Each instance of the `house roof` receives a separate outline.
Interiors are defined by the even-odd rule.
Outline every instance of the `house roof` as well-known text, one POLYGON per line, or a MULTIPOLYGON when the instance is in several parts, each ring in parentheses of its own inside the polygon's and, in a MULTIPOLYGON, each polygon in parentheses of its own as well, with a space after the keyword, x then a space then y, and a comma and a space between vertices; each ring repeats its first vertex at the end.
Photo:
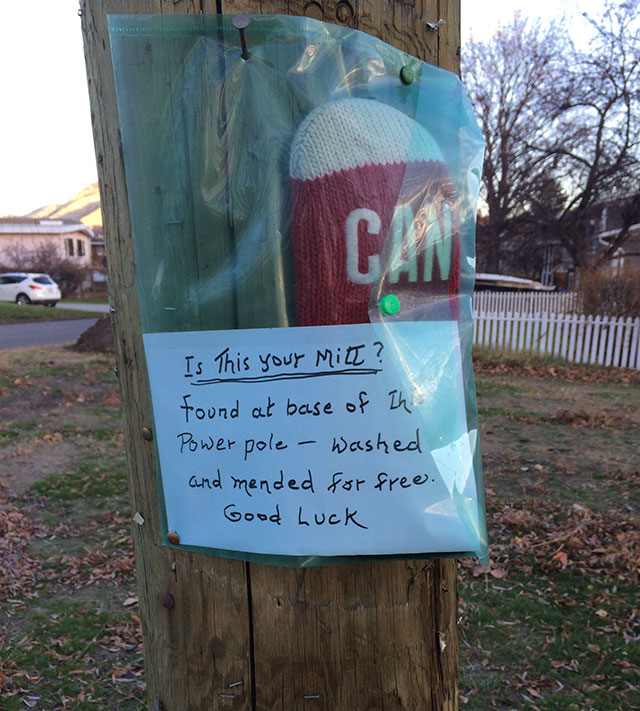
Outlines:
MULTIPOLYGON (((600 221, 599 228, 599 237, 606 237, 615 234, 620 231, 626 219, 633 216, 637 217, 640 193, 620 195, 613 199, 594 205, 594 214, 599 216, 600 221)), ((632 227, 637 229, 640 226, 636 218, 632 227)))
POLYGON ((86 234, 89 238, 93 237, 93 230, 77 220, 67 219, 40 219, 17 217, 10 217, 8 218, 0 218, 0 235, 7 234, 15 235, 24 234, 52 235, 65 234, 80 232, 86 234))
POLYGON ((514 290, 551 291, 556 287, 546 286, 539 282, 524 278, 514 276, 490 273, 477 273, 475 281, 476 287, 481 286, 514 290))

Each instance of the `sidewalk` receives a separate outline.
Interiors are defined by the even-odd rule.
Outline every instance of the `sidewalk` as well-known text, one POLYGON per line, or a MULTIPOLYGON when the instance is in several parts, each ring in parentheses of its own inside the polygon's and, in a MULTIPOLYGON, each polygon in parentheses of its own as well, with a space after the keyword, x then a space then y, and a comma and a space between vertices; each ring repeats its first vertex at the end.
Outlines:
POLYGON ((57 307, 60 308, 75 310, 87 311, 103 313, 109 313, 110 307, 108 304, 93 304, 81 303, 66 301, 61 301, 57 303, 57 307))

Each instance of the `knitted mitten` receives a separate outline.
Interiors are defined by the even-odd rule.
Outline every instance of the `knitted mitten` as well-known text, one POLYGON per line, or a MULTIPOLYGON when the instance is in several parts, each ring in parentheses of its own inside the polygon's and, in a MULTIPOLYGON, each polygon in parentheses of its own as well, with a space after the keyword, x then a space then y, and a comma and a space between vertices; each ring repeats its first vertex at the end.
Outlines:
POLYGON ((369 300, 373 284, 382 293, 394 293, 400 300, 400 312, 426 299, 443 299, 457 294, 459 283, 459 228, 454 203, 454 191, 439 149, 430 134, 416 122, 391 106, 369 99, 345 99, 322 105, 310 113, 301 124, 293 140, 290 162, 292 198, 292 237, 297 325, 325 325, 369 322, 369 300))

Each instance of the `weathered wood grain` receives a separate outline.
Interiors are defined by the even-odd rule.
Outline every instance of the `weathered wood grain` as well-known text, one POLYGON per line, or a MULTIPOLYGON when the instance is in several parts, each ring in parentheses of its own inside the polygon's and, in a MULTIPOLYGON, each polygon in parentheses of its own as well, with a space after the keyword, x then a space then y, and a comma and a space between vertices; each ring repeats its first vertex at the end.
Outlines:
MULTIPOLYGON (((393 709, 453 711, 457 706, 456 561, 403 561, 370 563, 301 570, 245 563, 162 547, 153 444, 142 437, 142 427, 151 427, 151 410, 142 341, 128 206, 106 20, 107 13, 192 13, 217 11, 213 0, 129 0, 81 0, 81 12, 109 270, 109 285, 123 408, 132 508, 145 518, 144 525, 133 524, 140 605, 145 637, 145 662, 150 708, 168 711, 195 711, 227 708, 290 711, 367 711, 393 709)), ((432 63, 457 71, 459 39, 459 0, 418 0, 414 3, 344 0, 284 2, 280 0, 229 0, 222 3, 222 11, 298 14, 356 27, 432 63), (446 18, 447 24, 434 32, 424 24, 446 18)))
POLYGON ((455 582, 450 575, 455 569, 450 562, 408 561, 388 563, 384 562, 302 570, 287 570, 279 574, 264 566, 251 566, 251 577, 255 655, 256 709, 265 710, 303 709, 372 711, 391 709, 438 711, 457 708, 457 650, 455 582))
POLYGON ((139 597, 145 644, 145 669, 151 709, 155 700, 168 711, 210 709, 228 701, 222 694, 234 695, 234 709, 251 709, 251 681, 249 613, 245 563, 175 550, 161 545, 161 527, 154 460, 153 443, 142 439, 142 427, 152 427, 150 401, 142 341, 124 166, 120 152, 120 137, 106 18, 107 13, 149 13, 198 11, 193 3, 181 2, 180 7, 158 0, 84 0, 81 7, 86 61, 104 220, 105 240, 109 270, 109 298, 114 309, 113 318, 116 352, 123 403, 123 415, 129 474, 132 510, 141 513, 145 521, 143 525, 133 525, 139 597), (162 604, 163 596, 169 594, 175 605, 170 610, 162 604), (245 683, 230 688, 238 680, 245 683))

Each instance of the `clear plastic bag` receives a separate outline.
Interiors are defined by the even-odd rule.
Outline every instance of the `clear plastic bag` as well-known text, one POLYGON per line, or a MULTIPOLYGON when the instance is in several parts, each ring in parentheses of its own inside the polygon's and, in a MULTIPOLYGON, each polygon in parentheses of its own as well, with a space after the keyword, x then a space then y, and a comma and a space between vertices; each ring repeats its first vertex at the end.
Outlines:
POLYGON ((475 215, 484 142, 457 76, 423 63, 364 33, 299 17, 255 15, 246 31, 250 59, 241 58, 240 37, 228 16, 135 16, 111 16, 109 20, 142 321, 154 412, 161 506, 166 526, 164 542, 226 556, 285 565, 318 565, 388 556, 488 555, 471 354, 475 215))

